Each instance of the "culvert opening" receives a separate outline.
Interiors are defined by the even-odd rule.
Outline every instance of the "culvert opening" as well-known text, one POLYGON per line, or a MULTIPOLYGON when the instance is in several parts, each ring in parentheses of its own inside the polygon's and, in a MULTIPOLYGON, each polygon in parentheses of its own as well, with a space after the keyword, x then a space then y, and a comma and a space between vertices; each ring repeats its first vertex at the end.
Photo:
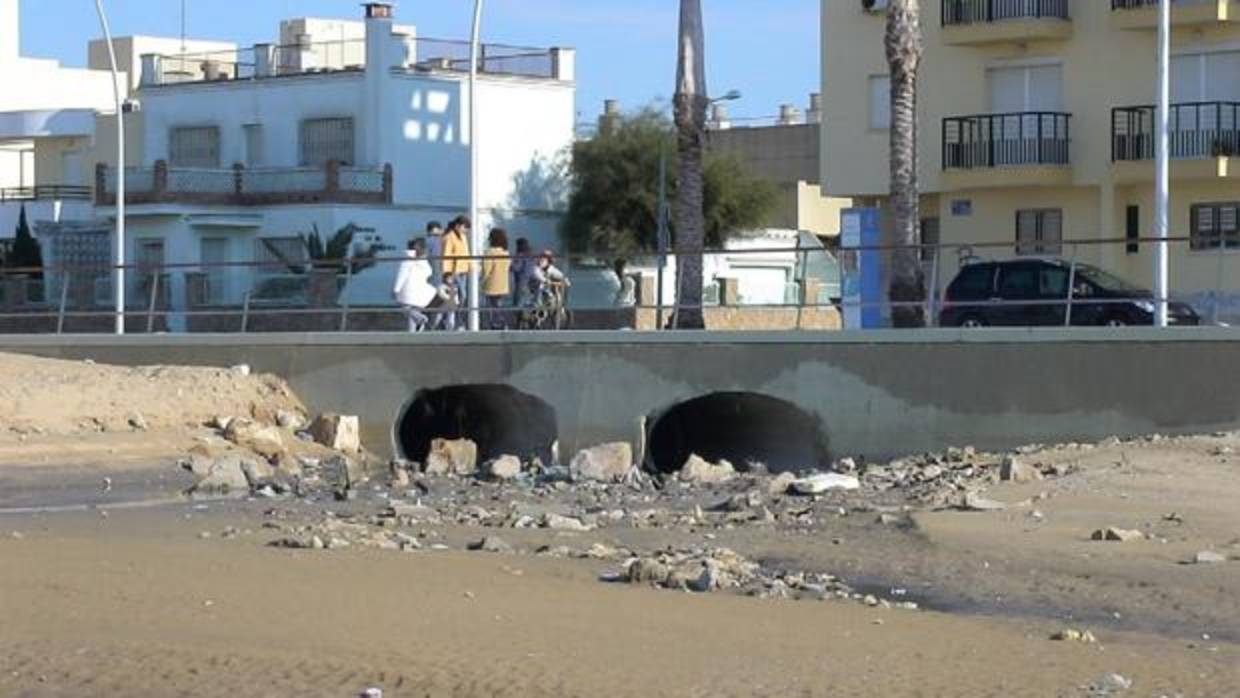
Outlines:
POLYGON ((536 457, 548 464, 553 463, 555 443, 558 437, 556 413, 553 407, 543 400, 506 385, 472 384, 421 390, 417 392, 402 414, 396 428, 397 444, 403 459, 425 464, 433 439, 469 439, 477 443, 480 462, 504 455, 516 455, 524 460, 536 457))
POLYGON ((675 405, 655 417, 649 431, 647 444, 648 466, 657 472, 672 473, 680 470, 690 455, 695 454, 711 462, 727 460, 739 469, 761 463, 774 473, 815 468, 825 469, 830 463, 828 444, 820 419, 815 415, 789 402, 757 393, 741 392, 718 392, 695 398, 675 405))

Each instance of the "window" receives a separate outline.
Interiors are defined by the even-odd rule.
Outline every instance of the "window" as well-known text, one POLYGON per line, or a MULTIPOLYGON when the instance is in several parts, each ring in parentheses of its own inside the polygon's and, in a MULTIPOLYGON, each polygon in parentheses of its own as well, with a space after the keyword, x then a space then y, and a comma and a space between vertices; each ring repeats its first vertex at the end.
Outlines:
POLYGON ((170 130, 169 152, 168 163, 174 167, 203 168, 220 168, 220 135, 218 127, 178 127, 170 130))
POLYGON ((1240 202, 1225 202, 1223 203, 1207 203, 1192 205, 1190 220, 1191 229, 1190 240, 1191 250, 1218 249, 1223 246, 1229 249, 1240 248, 1240 202))
POLYGON ((877 75, 869 77, 870 121, 870 128, 878 130, 890 129, 891 121, 890 103, 891 95, 891 85, 889 76, 883 75, 877 75))
POLYGON ((343 164, 351 164, 355 163, 354 146, 354 124, 351 116, 342 118, 327 118, 306 120, 301 123, 300 132, 300 162, 302 166, 324 167, 327 162, 335 160, 343 164))
POLYGON ((994 267, 989 264, 980 264, 966 267, 961 271, 949 289, 949 297, 954 300, 969 300, 988 299, 992 296, 994 267))
POLYGON ((1057 112, 1062 110, 1062 68, 1059 64, 992 68, 987 71, 992 113, 1014 113, 1040 111, 1057 112))
POLYGON ((1172 103, 1186 103, 1208 101, 1240 101, 1240 51, 1219 51, 1217 52, 1180 54, 1172 57, 1172 103))
POLYGON ((1062 249, 1062 223, 1063 215, 1061 209, 1030 209, 1016 211, 1016 255, 1050 255, 1059 254, 1062 249))
POLYGON ((263 144, 263 133, 261 124, 245 124, 243 128, 245 153, 243 161, 246 167, 261 167, 265 164, 263 144))
POLYGON ((206 279, 206 291, 204 299, 207 303, 214 305, 224 304, 227 297, 227 289, 228 267, 220 266, 229 262, 229 239, 223 237, 201 238, 200 245, 200 260, 203 265, 203 272, 206 279))
POLYGON ((922 219, 920 223, 920 241, 923 246, 921 250, 921 258, 923 262, 932 262, 936 257, 936 248, 940 241, 940 219, 936 217, 922 219))
MULTIPOLYGON (((144 238, 136 240, 136 253, 137 291, 143 299, 149 299, 153 290, 153 283, 162 277, 165 261, 165 247, 163 239, 157 238, 144 238)), ((166 293, 168 289, 160 288, 154 292, 162 295, 166 293)))
POLYGON ((1125 236, 1128 242, 1126 244, 1126 253, 1131 254, 1139 253, 1140 249, 1139 239, 1140 237, 1140 207, 1135 205, 1131 205, 1126 208, 1126 223, 1125 236))
POLYGON ((1037 267, 1025 264, 1002 267, 1000 272, 999 289, 999 297, 1005 299, 1025 299, 1037 297, 1039 292, 1040 284, 1039 271, 1037 267))
POLYGON ((269 274, 285 274, 290 273, 289 264, 303 264, 306 260, 306 253, 305 246, 301 238, 296 236, 268 237, 255 240, 255 259, 259 264, 258 268, 260 273, 269 274))
POLYGON ((1069 270, 1064 268, 1053 266, 1045 266, 1040 270, 1039 279, 1039 296, 1045 298, 1066 298, 1068 294, 1068 288, 1069 270))

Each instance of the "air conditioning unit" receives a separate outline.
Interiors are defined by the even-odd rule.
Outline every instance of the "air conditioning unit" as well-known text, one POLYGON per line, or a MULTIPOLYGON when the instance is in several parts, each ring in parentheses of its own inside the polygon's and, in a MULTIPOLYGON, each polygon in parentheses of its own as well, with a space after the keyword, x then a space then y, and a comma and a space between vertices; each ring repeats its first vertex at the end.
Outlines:
POLYGON ((861 0, 862 9, 866 12, 875 14, 884 12, 888 9, 889 0, 861 0))

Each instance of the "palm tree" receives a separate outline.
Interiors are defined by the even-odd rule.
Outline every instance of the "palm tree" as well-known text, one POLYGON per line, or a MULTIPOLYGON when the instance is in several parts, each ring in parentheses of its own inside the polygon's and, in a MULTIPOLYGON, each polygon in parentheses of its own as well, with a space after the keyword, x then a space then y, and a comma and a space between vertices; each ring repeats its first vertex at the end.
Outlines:
POLYGON ((678 309, 674 315, 674 326, 681 329, 704 329, 702 309, 703 251, 705 240, 703 169, 703 153, 706 136, 707 97, 704 55, 705 50, 701 0, 680 0, 677 81, 674 102, 674 118, 678 137, 679 167, 675 209, 675 243, 678 284, 676 299, 678 309))
POLYGON ((891 111, 889 164, 890 168, 890 205, 893 216, 894 250, 891 257, 889 296, 890 302, 911 304, 892 306, 892 324, 896 327, 924 327, 925 319, 921 304, 925 298, 924 274, 919 256, 919 192, 917 178, 917 141, 916 104, 917 78, 923 51, 920 21, 920 0, 889 0, 884 41, 890 75, 891 111))

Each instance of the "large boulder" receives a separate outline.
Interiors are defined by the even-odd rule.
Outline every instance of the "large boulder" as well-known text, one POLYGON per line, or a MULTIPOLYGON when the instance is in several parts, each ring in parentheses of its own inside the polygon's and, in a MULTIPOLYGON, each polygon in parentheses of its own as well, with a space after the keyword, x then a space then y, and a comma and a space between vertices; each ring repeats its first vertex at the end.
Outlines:
POLYGON ((360 432, 360 426, 358 416, 333 414, 326 414, 317 418, 310 426, 307 431, 316 442, 331 449, 347 453, 355 453, 361 451, 360 432))
POLYGON ((191 453, 189 457, 181 463, 182 467, 192 473, 197 480, 190 490, 191 494, 222 495, 247 495, 250 490, 250 481, 246 470, 259 467, 254 460, 237 453, 227 453, 220 455, 211 455, 204 453, 191 453))
POLYGON ((446 439, 434 439, 432 443, 425 465, 426 473, 434 475, 472 475, 477 471, 478 451, 477 445, 469 439, 450 440, 446 439))
POLYGON ((518 477, 522 470, 522 462, 517 456, 511 455, 504 455, 488 462, 484 467, 485 475, 490 479, 500 481, 505 481, 512 480, 518 477))
POLYGON ((223 432, 224 438, 242 448, 249 450, 266 458, 272 459, 277 458, 286 451, 283 433, 278 427, 267 425, 262 425, 245 418, 235 418, 228 421, 227 425, 223 432))
POLYGON ((723 460, 718 463, 711 463, 693 453, 685 463, 679 474, 679 478, 684 482, 700 484, 717 484, 729 481, 735 477, 736 471, 729 461, 723 460))
POLYGON ((633 469, 633 457, 631 444, 625 442, 616 442, 599 445, 580 451, 570 463, 570 474, 573 479, 600 482, 614 483, 623 481, 633 469))

